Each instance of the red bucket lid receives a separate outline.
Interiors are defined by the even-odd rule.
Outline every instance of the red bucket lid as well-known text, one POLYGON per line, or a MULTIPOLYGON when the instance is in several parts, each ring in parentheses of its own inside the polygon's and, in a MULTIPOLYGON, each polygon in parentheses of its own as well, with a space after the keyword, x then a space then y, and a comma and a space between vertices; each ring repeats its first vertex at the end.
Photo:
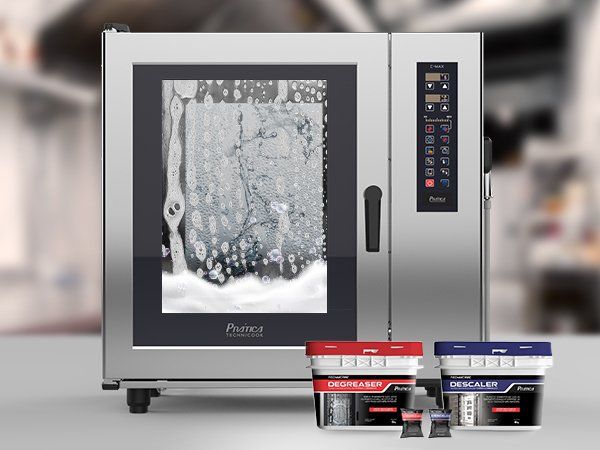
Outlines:
POLYGON ((372 342, 364 341, 360 342, 348 341, 311 341, 306 343, 306 356, 327 355, 352 355, 375 356, 406 356, 423 357, 422 341, 407 342, 373 341, 372 342))

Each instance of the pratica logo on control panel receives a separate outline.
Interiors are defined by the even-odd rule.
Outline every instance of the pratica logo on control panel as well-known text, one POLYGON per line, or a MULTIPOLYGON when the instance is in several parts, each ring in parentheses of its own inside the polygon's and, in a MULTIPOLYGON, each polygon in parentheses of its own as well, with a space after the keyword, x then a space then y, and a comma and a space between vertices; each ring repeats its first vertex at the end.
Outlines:
POLYGON ((231 322, 226 325, 225 335, 229 338, 258 338, 263 337, 263 325, 249 325, 245 323, 242 325, 237 325, 231 322))
POLYGON ((429 202, 432 203, 446 203, 446 197, 444 196, 430 196, 429 198, 429 202))

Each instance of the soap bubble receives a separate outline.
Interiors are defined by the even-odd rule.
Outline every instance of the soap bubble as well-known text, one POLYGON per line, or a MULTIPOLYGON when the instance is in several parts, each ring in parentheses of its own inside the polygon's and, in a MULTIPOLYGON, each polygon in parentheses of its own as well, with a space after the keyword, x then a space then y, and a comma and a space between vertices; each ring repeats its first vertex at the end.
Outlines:
POLYGON ((268 257, 270 261, 275 261, 279 258, 281 257, 281 253, 279 249, 278 248, 274 248, 276 249, 273 249, 267 253, 267 257, 268 257))
POLYGON ((273 201, 272 201, 270 205, 272 210, 276 211, 278 214, 282 214, 286 212, 288 208, 288 207, 286 204, 273 201))

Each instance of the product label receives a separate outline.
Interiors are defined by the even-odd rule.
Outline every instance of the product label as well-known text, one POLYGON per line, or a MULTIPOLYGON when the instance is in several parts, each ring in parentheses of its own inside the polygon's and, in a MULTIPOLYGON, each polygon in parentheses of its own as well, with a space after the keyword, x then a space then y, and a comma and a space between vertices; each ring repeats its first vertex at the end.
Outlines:
POLYGON ((544 376, 493 376, 447 375, 442 377, 442 385, 445 408, 452 409, 451 426, 536 426, 541 425, 541 413, 544 376))
POLYGON ((416 376, 407 376, 384 378, 380 376, 356 375, 328 375, 320 376, 316 375, 313 380, 317 420, 319 424, 326 426, 350 426, 363 425, 386 426, 401 426, 403 422, 401 418, 401 408, 411 408, 414 400, 414 393, 416 381, 416 376))

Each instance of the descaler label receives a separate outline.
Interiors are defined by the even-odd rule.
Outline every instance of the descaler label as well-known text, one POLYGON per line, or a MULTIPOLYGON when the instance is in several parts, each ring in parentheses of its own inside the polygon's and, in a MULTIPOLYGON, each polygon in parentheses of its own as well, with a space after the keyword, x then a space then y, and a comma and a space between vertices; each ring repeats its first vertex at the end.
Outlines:
POLYGON ((541 425, 541 411, 544 377, 536 375, 530 376, 523 375, 511 376, 491 376, 443 375, 442 380, 442 387, 445 407, 452 409, 451 425, 456 426, 537 426, 541 425))

